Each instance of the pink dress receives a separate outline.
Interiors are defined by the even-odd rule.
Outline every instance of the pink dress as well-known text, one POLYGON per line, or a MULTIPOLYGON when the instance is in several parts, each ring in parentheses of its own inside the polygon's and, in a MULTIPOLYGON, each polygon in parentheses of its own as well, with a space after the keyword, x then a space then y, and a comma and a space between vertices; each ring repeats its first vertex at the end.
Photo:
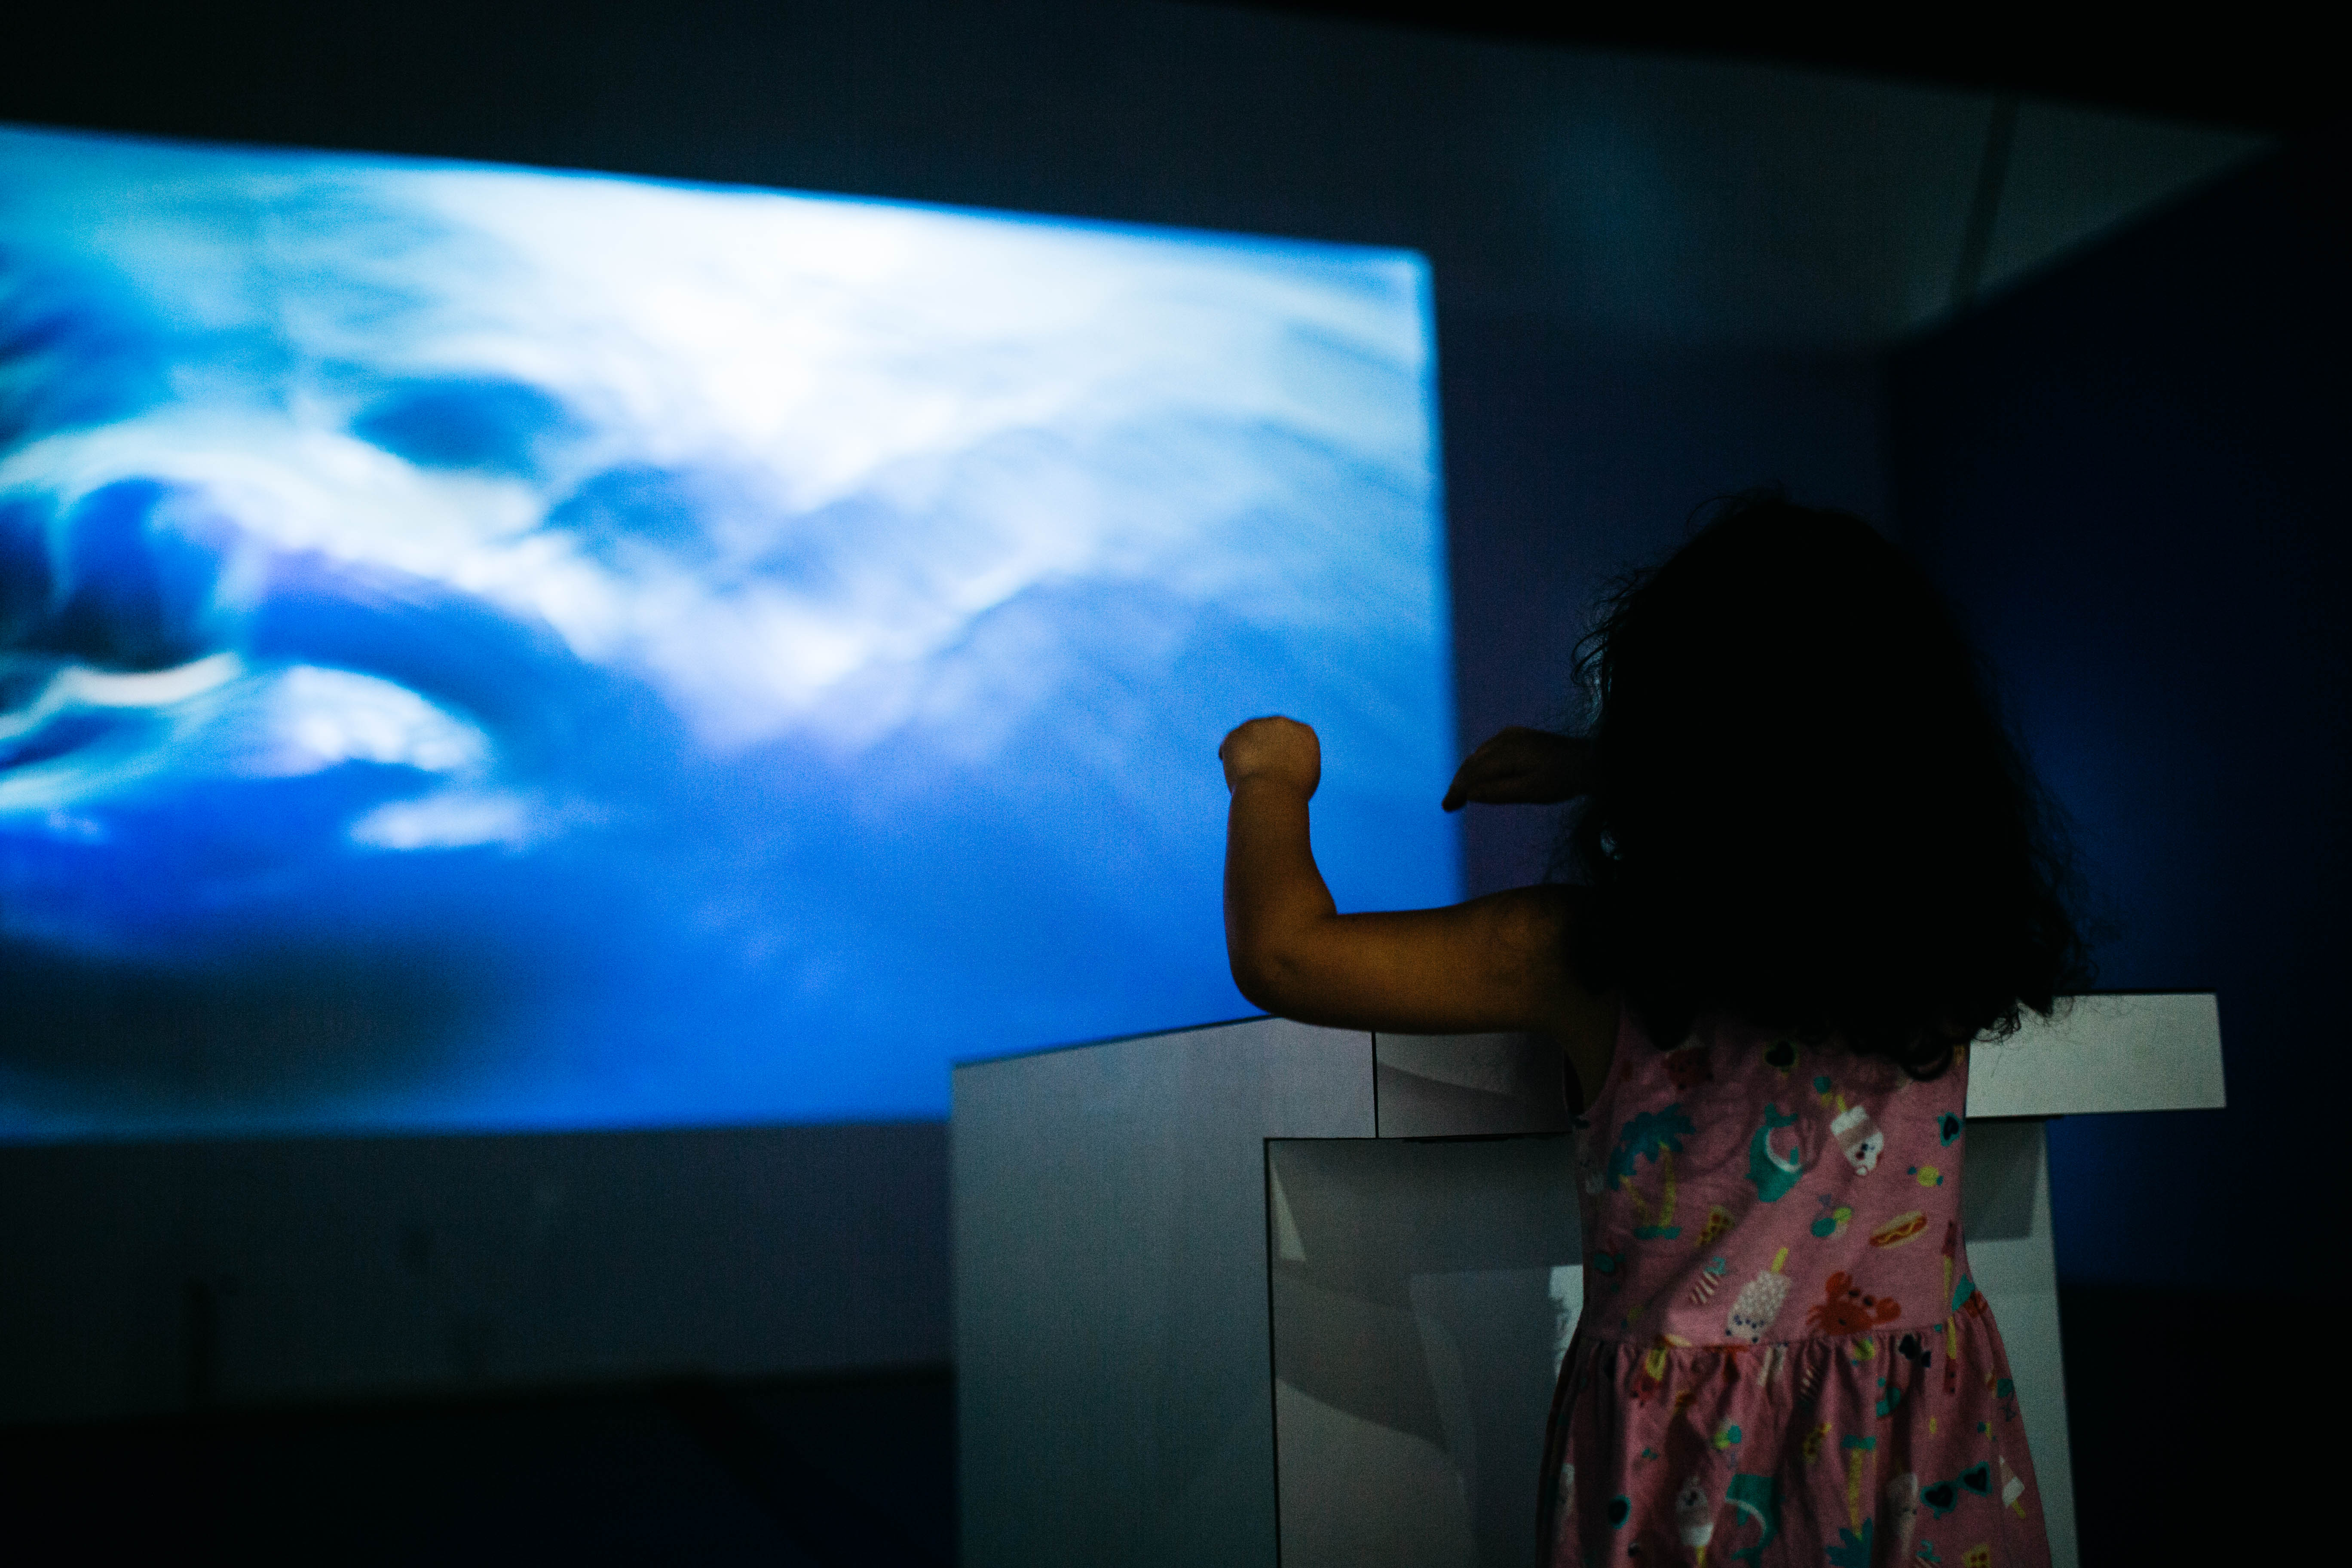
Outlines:
POLYGON ((2044 1568, 2050 1558, 2038 1494, 2007 1360, 1989 1307, 1971 1279, 1959 1222, 1967 1058, 1935 1081, 1915 1081, 1892 1064, 1792 1042, 1734 1024, 1704 1025, 1682 1048, 1660 1053, 1626 1016, 1606 1079, 1576 1125, 1585 1247, 1584 1307, 1555 1393, 1547 1448, 1543 1534, 1551 1564, 1831 1564, 1834 1568, 2044 1568))

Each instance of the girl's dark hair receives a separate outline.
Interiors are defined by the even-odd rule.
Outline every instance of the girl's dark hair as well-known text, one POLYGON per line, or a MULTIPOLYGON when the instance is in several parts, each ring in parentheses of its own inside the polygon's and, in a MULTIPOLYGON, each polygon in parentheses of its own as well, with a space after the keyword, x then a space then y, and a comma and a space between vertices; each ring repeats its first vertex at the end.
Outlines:
POLYGON ((1575 673, 1590 701, 1594 785, 1562 837, 1562 858, 1595 891, 1573 955, 1580 980, 1595 990, 1615 989, 1661 1048, 1681 1044, 1700 1015, 1725 1012, 1763 1027, 1893 1060, 1923 1079, 1944 1071, 1958 1044, 2017 1028, 2022 1005, 2048 1016, 2058 995, 2086 987, 2093 970, 2072 908, 2075 882, 2062 810, 2037 783, 2000 713, 1990 679, 1947 604, 1906 555, 1857 518, 1758 491, 1723 502, 1670 560, 1616 584, 1601 624, 1579 646, 1575 673))

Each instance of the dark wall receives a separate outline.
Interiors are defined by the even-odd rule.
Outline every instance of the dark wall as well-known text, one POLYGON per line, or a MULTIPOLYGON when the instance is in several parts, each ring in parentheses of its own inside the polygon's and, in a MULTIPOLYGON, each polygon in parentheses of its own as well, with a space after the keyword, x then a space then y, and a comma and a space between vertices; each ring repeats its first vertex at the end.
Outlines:
POLYGON ((946 1129, 929 1123, 541 1134, 286 1139, 173 1144, 0 1147, 0 1237, 10 1263, 0 1314, 0 1423, 688 1374, 755 1375, 944 1363, 949 1349, 946 1129))
POLYGON ((2045 778, 2077 817, 2090 884, 2116 931, 2099 951, 2104 988, 2207 988, 2219 992, 2229 1100, 2226 1111, 2076 1118, 2051 1130, 2058 1266, 2069 1283, 2248 1293, 2286 1290, 2329 1268, 2341 1174, 2328 1079, 2341 1045, 2352 747, 2352 536, 2346 483, 2347 316, 2347 142, 2339 137, 2259 163, 1894 356, 1890 374, 1891 478, 1900 527, 1957 599, 2005 675, 2016 719, 2045 778))

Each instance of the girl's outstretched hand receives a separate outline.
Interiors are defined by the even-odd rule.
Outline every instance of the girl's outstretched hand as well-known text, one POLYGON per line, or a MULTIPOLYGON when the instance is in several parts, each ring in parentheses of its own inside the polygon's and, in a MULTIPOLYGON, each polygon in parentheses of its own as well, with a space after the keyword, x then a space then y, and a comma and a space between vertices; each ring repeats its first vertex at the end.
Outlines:
POLYGON ((1311 797, 1319 783, 1320 757, 1318 739, 1311 727, 1285 717, 1270 716, 1251 720, 1229 732, 1218 749, 1229 791, 1249 777, 1271 776, 1291 784, 1311 797))
POLYGON ((1591 741, 1514 725, 1500 731, 1475 749, 1458 769, 1443 800, 1443 809, 1452 813, 1473 802, 1490 804, 1554 804, 1570 799, 1589 790, 1591 741))

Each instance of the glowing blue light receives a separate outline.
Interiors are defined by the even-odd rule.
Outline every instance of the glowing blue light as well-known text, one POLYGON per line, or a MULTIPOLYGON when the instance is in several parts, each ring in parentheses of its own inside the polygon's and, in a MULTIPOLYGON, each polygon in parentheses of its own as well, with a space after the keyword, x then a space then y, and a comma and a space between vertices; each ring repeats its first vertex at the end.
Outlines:
POLYGON ((1454 829, 1437 811, 1452 746, 1426 270, 1408 254, 516 170, 0 130, 0 1139, 369 1127, 597 1126, 940 1115, 950 1058, 1243 1014, 1225 971, 1217 899, 1224 798, 1213 750, 1231 723, 1277 710, 1316 721, 1328 749, 1317 847, 1344 904, 1399 908, 1457 895, 1454 829))

